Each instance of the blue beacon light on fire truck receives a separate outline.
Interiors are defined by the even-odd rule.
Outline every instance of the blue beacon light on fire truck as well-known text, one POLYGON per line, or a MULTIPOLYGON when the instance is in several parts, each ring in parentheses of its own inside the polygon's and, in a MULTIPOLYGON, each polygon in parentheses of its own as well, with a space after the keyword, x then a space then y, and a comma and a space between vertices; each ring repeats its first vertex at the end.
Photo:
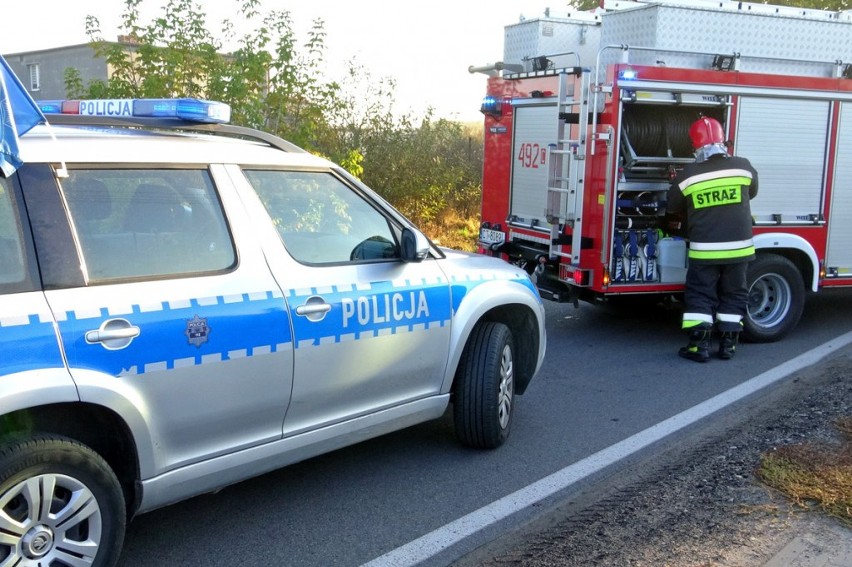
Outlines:
POLYGON ((634 80, 638 78, 638 73, 634 69, 630 68, 626 68, 619 71, 618 74, 619 79, 630 80, 634 80))
POLYGON ((45 115, 56 114, 70 114, 111 117, 164 118, 169 118, 208 123, 229 123, 231 110, 229 105, 219 102, 187 98, 177 98, 175 99, 108 99, 86 100, 57 100, 37 101, 38 106, 45 115))
POLYGON ((488 95, 483 98, 480 109, 480 113, 498 118, 507 111, 510 106, 511 108, 511 99, 507 98, 498 98, 491 95, 488 95))
POLYGON ((499 101, 494 97, 489 95, 484 97, 480 107, 480 111, 484 114, 495 114, 499 115, 501 110, 499 101))

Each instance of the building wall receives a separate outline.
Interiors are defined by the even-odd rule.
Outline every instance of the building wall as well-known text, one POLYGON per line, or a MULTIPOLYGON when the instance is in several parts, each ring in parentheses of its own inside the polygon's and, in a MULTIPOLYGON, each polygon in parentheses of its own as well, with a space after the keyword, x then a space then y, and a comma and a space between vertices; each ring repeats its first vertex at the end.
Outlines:
POLYGON ((102 58, 97 57, 93 48, 88 43, 45 50, 15 53, 3 55, 32 97, 37 100, 65 99, 66 95, 64 79, 65 70, 70 67, 78 69, 84 86, 94 79, 106 81, 108 77, 108 71, 106 61, 102 58), (39 73, 39 89, 32 89, 29 65, 38 65, 39 73))

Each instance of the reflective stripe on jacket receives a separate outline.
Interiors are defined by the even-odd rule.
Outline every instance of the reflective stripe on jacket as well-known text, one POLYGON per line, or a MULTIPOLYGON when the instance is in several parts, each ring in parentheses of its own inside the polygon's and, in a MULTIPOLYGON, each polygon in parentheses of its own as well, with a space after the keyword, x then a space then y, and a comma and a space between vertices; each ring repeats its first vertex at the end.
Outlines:
POLYGON ((749 201, 757 195, 757 173, 746 158, 717 155, 703 162, 687 165, 675 179, 669 191, 667 205, 669 212, 686 215, 687 235, 690 241, 688 256, 691 261, 710 263, 725 263, 747 261, 754 257, 755 251, 752 239, 752 220, 749 201))

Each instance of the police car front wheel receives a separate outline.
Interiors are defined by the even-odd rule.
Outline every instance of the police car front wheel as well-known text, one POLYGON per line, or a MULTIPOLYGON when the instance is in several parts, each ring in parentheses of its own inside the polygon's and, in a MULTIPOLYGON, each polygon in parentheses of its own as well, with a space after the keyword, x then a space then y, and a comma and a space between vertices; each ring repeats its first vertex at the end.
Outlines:
POLYGON ((126 522, 125 503, 118 480, 104 460, 92 450, 72 440, 55 436, 40 436, 6 443, 0 450, 0 516, 4 537, 0 538, 0 565, 91 565, 97 567, 109 567, 116 563, 123 540, 126 522))
POLYGON ((504 443, 509 434, 514 400, 514 341, 511 331, 506 325, 496 322, 485 322, 477 325, 467 343, 457 374, 454 389, 454 419, 456 436, 465 445, 480 448, 496 448, 504 443))

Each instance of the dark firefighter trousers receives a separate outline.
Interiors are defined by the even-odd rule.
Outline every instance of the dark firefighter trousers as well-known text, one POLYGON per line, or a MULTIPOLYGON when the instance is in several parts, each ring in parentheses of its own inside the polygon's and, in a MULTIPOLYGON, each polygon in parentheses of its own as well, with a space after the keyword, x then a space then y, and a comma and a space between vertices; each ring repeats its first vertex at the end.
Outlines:
MULTIPOLYGON (((687 331, 687 319, 694 319, 694 315, 703 315, 709 321, 715 320, 718 332, 740 332, 742 328, 742 320, 747 315, 748 295, 746 280, 747 262, 742 262, 723 264, 706 264, 691 262, 687 272, 685 294, 684 326, 687 331)), ((712 323, 699 325, 702 328, 708 328, 712 323)))

